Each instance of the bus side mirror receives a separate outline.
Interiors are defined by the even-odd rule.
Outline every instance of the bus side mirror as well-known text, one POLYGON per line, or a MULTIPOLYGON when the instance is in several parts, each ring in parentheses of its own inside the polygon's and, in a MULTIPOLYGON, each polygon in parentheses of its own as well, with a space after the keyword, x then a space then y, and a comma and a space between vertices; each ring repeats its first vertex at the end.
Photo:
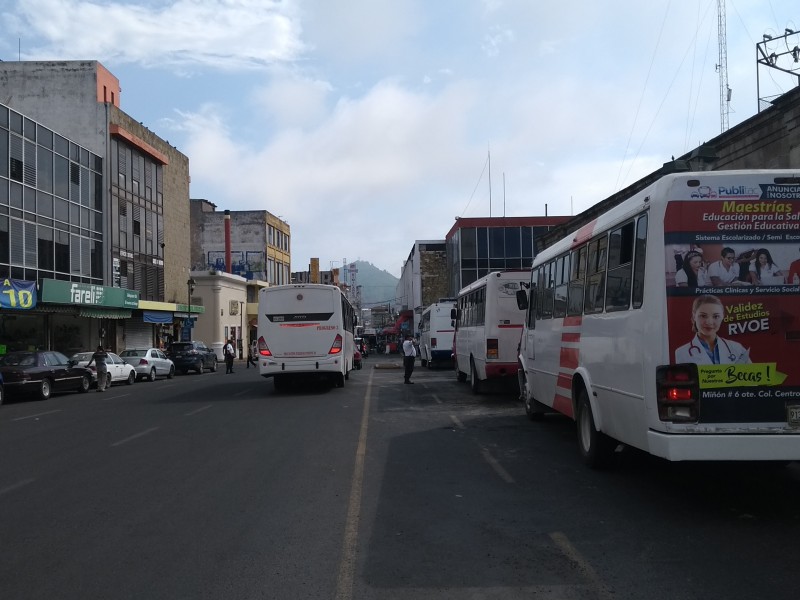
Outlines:
POLYGON ((527 310, 528 306, 528 298, 526 290, 517 290, 516 295, 517 306, 521 310, 527 310))

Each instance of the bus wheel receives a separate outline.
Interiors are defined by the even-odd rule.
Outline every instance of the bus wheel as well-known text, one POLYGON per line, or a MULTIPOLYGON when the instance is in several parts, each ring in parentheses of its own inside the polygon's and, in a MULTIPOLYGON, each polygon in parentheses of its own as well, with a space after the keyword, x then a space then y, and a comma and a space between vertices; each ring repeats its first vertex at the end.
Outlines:
POLYGON ((467 375, 459 369, 457 358, 454 362, 457 379, 457 381, 461 382, 465 382, 467 379, 467 375))
POLYGON ((527 377, 522 373, 521 380, 522 378, 521 387, 521 392, 526 414, 529 420, 534 421, 540 421, 543 419, 544 415, 541 404, 532 398, 527 383, 527 377))
POLYGON ((474 359, 470 359, 470 385, 471 389, 474 394, 479 394, 481 391, 481 383, 479 379, 477 373, 474 363, 474 359))
POLYGON ((345 385, 345 376, 341 373, 337 373, 335 381, 335 386, 338 388, 343 388, 345 385))
POLYGON ((283 375, 275 375, 273 378, 274 389, 277 391, 281 391, 285 389, 285 380, 283 375))
POLYGON ((584 464, 594 469, 604 468, 610 465, 617 444, 609 437, 596 429, 587 391, 583 389, 579 392, 577 411, 577 432, 580 452, 584 464))

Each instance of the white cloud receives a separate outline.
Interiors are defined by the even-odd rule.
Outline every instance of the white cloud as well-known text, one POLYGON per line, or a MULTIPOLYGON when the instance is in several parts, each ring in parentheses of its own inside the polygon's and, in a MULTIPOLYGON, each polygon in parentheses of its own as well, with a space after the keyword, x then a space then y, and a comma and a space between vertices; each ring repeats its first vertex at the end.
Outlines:
POLYGON ((89 2, 82 0, 24 0, 6 22, 15 26, 14 33, 24 37, 31 29, 39 43, 33 45, 23 44, 23 58, 30 60, 96 59, 117 64, 134 63, 150 67, 212 68, 226 70, 251 69, 278 62, 294 60, 305 50, 300 38, 301 30, 294 14, 293 3, 262 0, 180 0, 171 3, 89 2))

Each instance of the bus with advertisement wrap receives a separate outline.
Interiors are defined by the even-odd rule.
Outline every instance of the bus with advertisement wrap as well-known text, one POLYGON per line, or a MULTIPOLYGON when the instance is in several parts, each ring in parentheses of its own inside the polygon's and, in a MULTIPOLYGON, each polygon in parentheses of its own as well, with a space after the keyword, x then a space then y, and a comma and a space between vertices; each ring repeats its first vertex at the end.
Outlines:
POLYGON ((315 378, 326 380, 338 387, 343 387, 353 367, 355 350, 354 335, 357 319, 355 310, 339 288, 331 285, 313 284, 292 284, 262 288, 259 293, 259 305, 257 355, 261 376, 274 379, 275 390, 285 389, 292 380, 315 378))
POLYGON ((593 467, 606 465, 621 443, 669 460, 800 460, 800 171, 745 170, 668 174, 541 252, 534 260, 528 289, 517 292, 518 305, 527 311, 520 344, 518 379, 527 415, 533 420, 553 410, 576 420, 580 453, 585 463, 593 467))

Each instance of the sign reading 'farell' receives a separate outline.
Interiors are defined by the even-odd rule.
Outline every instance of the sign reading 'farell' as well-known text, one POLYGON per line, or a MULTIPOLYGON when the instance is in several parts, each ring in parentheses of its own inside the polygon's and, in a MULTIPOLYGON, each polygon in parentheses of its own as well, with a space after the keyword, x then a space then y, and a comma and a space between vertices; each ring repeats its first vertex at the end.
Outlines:
POLYGON ((139 291, 84 283, 45 279, 42 288, 42 301, 54 303, 125 308, 137 308, 139 300, 139 291))

